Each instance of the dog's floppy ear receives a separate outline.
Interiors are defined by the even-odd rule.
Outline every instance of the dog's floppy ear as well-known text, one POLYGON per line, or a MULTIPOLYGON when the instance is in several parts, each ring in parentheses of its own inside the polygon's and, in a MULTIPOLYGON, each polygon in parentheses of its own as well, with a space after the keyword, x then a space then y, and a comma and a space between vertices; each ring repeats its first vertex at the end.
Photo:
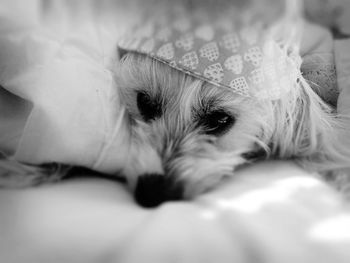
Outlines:
POLYGON ((301 77, 292 92, 283 98, 273 103, 275 117, 274 124, 274 133, 271 140, 272 148, 271 150, 274 155, 281 158, 295 158, 300 160, 306 168, 321 170, 328 170, 346 167, 349 167, 350 154, 349 143, 345 133, 349 125, 341 116, 337 116, 334 110, 319 97, 312 89, 305 79, 301 77))

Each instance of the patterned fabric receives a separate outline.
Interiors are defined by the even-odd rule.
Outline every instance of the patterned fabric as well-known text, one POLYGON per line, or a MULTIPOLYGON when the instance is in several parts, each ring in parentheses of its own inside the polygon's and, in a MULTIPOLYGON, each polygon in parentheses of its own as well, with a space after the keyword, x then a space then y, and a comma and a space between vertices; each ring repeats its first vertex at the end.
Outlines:
POLYGON ((332 53, 318 53, 314 54, 303 56, 303 62, 301 66, 301 70, 303 74, 303 76, 308 82, 313 90, 326 102, 333 106, 337 106, 337 101, 339 94, 337 79, 337 74, 335 64, 334 57, 332 53))
MULTIPOLYGON (((291 51, 297 45, 288 39, 282 39, 280 35, 282 30, 272 30, 273 26, 267 27, 262 23, 256 22, 249 24, 238 23, 232 19, 226 19, 221 18, 217 20, 202 19, 197 16, 187 18, 182 16, 181 18, 171 19, 160 19, 148 22, 137 28, 130 34, 122 39, 118 45, 121 54, 130 51, 147 55, 172 67, 217 86, 227 88, 242 96, 260 99, 277 99, 294 87, 300 75, 300 59, 291 51)), ((291 23, 287 28, 293 31, 291 23)))

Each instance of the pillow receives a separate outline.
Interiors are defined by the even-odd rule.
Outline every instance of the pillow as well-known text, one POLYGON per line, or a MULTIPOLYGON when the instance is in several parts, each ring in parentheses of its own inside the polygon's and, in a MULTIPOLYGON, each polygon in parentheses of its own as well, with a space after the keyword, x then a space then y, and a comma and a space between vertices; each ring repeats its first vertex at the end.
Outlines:
POLYGON ((125 263, 148 262, 156 263, 173 262, 190 263, 215 262, 221 263, 230 262, 306 262, 348 262, 350 258, 350 214, 340 198, 331 188, 315 176, 307 173, 292 163, 275 161, 256 164, 239 171, 234 178, 217 189, 194 200, 185 202, 168 202, 155 209, 145 209, 138 207, 122 185, 101 179, 78 179, 58 184, 23 190, 0 190, 0 262, 27 263, 74 263, 121 262, 125 263))

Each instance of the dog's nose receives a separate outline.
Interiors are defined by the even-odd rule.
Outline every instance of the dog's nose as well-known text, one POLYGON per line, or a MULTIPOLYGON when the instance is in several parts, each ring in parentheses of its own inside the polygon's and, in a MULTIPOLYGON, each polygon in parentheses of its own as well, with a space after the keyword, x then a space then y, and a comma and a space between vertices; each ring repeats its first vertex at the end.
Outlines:
POLYGON ((157 174, 146 174, 139 177, 136 186, 135 192, 134 194, 136 202, 142 206, 149 208, 156 207, 164 202, 168 201, 172 201, 181 200, 183 195, 183 186, 180 182, 176 181, 170 177, 165 175, 157 174))

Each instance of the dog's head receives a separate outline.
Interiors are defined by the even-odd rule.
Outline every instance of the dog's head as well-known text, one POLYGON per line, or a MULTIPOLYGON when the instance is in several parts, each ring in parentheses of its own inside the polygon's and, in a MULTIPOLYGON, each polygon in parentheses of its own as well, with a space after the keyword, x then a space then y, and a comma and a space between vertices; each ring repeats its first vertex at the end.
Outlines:
POLYGON ((123 59, 117 80, 123 100, 129 113, 129 118, 131 133, 131 145, 130 162, 125 172, 134 188, 143 186, 139 184, 146 181, 156 174, 164 180, 166 190, 170 195, 173 188, 181 191, 181 195, 189 197, 205 190, 213 186, 225 176, 231 175, 234 167, 244 162, 243 155, 256 150, 256 142, 262 132, 261 127, 268 121, 264 112, 253 100, 239 96, 227 90, 222 89, 187 75, 145 56, 130 53, 123 59))
POLYGON ((156 203, 165 200, 191 198, 215 186, 225 178, 231 176, 236 167, 259 156, 283 158, 295 158, 311 160, 311 163, 321 163, 330 156, 338 155, 335 141, 326 135, 333 134, 336 121, 331 114, 331 110, 310 87, 302 77, 295 30, 289 30, 291 34, 286 35, 282 27, 255 24, 239 27, 240 23, 234 23, 230 19, 217 23, 206 21, 195 17, 171 21, 165 25, 152 22, 141 27, 134 36, 128 37, 119 44, 121 59, 116 71, 116 80, 122 102, 126 108, 128 126, 130 130, 128 161, 125 165, 123 172, 136 195, 137 199, 156 203))
POLYGON ((264 156, 275 156, 279 158, 306 157, 319 150, 321 127, 323 122, 327 123, 328 119, 321 108, 325 106, 311 90, 309 95, 304 89, 291 92, 279 100, 260 101, 252 98, 241 96, 229 90, 218 87, 185 74, 144 55, 129 53, 122 60, 116 74, 116 78, 123 102, 127 110, 127 119, 130 129, 130 145, 129 160, 125 167, 124 172, 132 189, 135 191, 136 197, 150 203, 173 199, 190 198, 214 187, 226 177, 232 176, 235 167, 256 157, 256 153, 264 152, 264 156))

